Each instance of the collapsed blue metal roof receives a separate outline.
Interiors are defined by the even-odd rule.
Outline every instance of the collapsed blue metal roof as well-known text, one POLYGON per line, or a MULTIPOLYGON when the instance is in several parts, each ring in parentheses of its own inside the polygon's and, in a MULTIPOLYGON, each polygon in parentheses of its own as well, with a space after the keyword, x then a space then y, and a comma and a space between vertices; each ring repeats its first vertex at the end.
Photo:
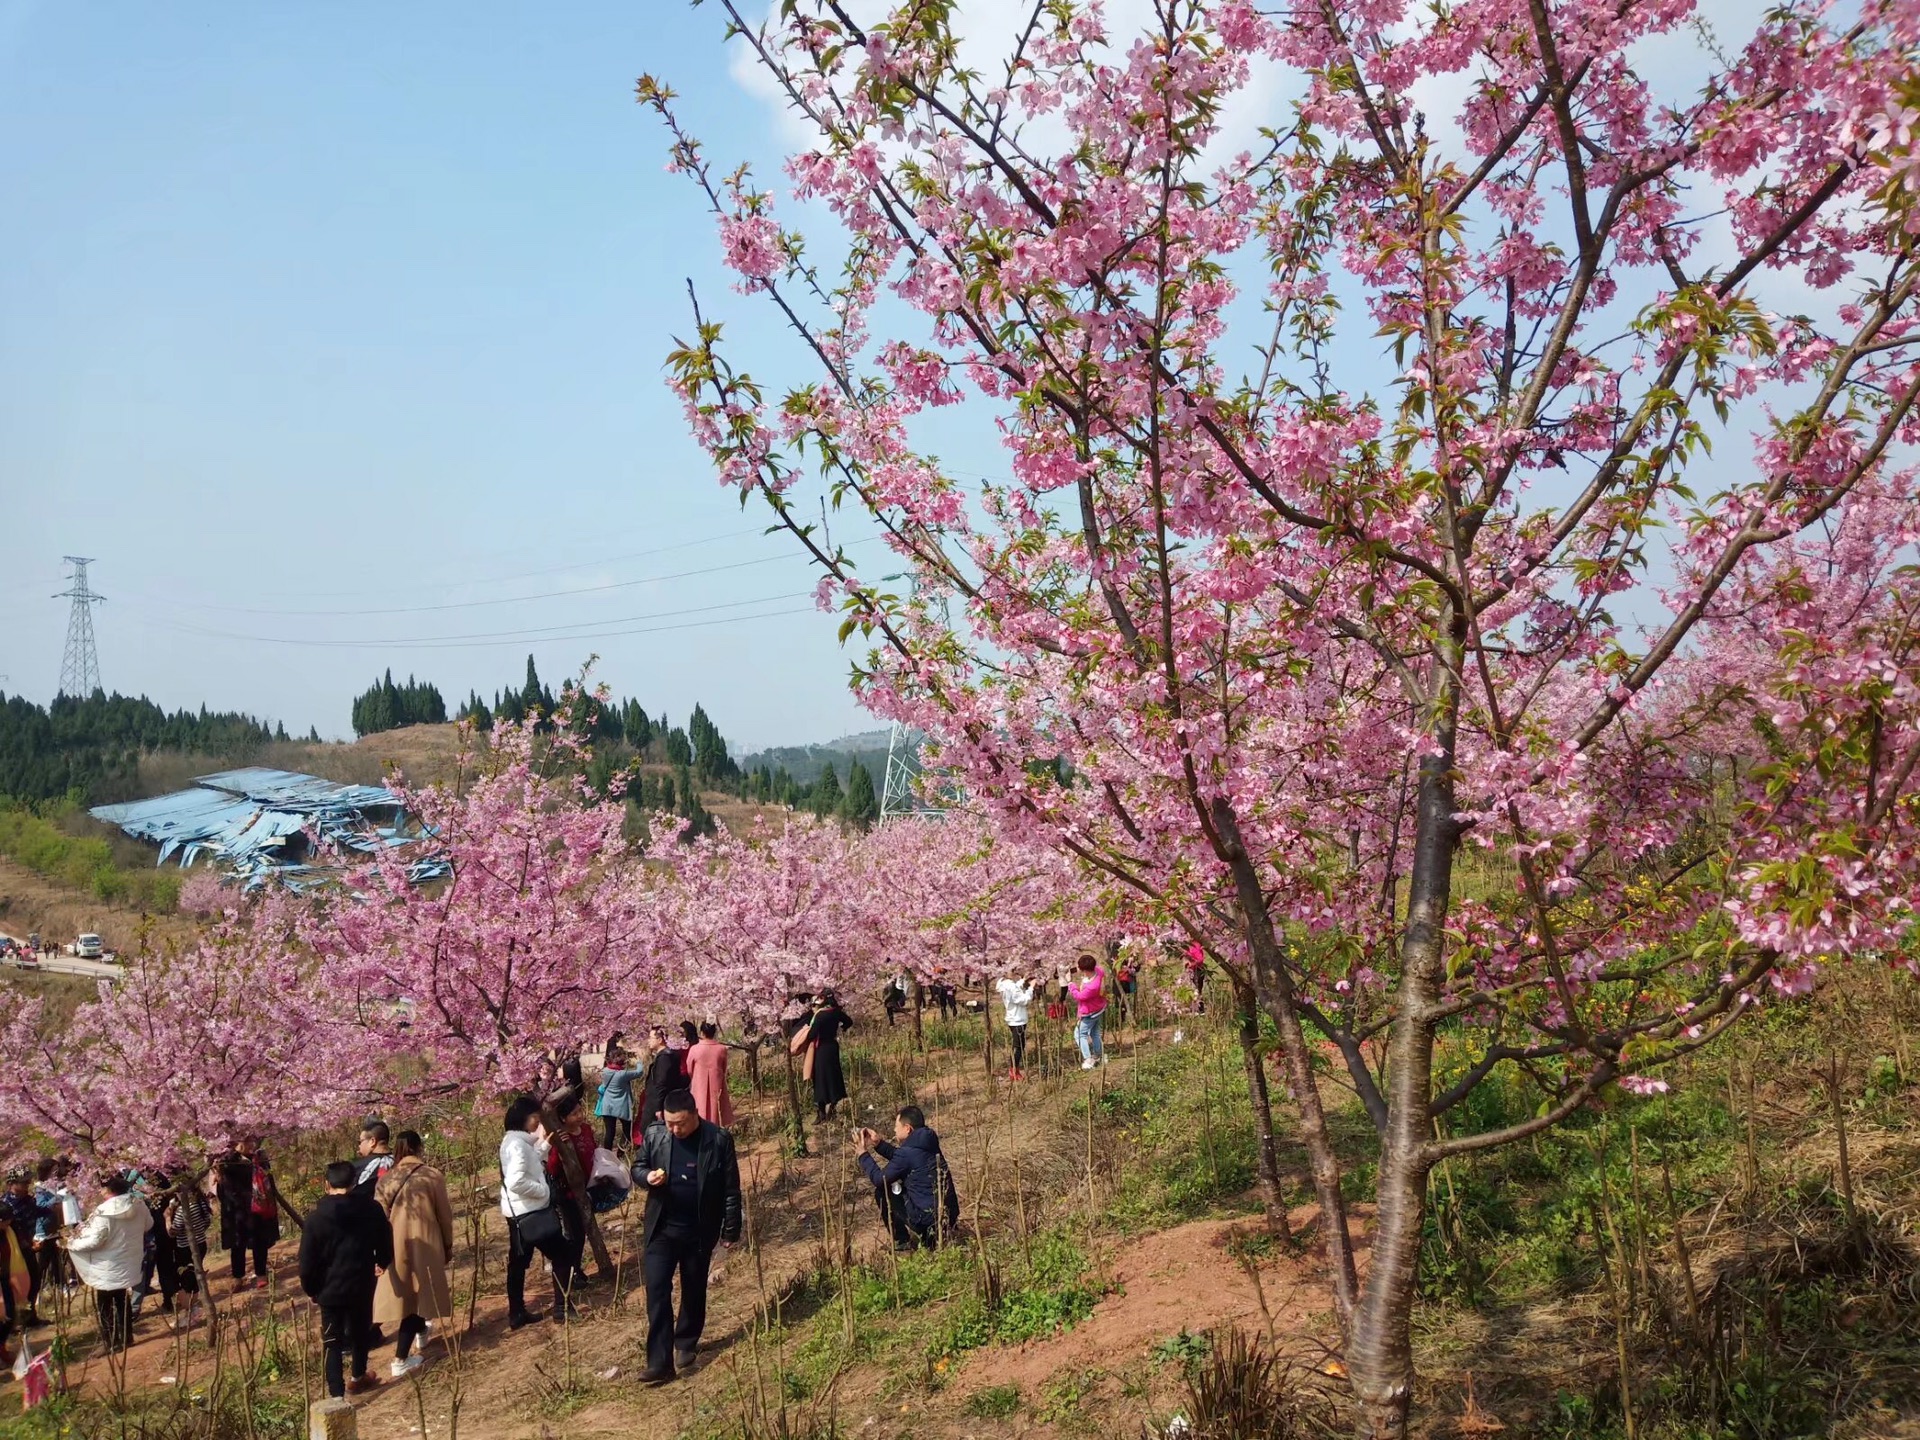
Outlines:
MULTIPOLYGON (((198 777, 194 788, 144 800, 92 808, 90 814, 135 838, 159 845, 159 865, 176 856, 183 869, 204 855, 221 868, 256 884, 271 874, 300 886, 321 875, 324 867, 306 864, 307 834, 345 850, 366 854, 420 843, 429 838, 409 823, 399 798, 383 787, 339 784, 315 776, 260 767, 249 767, 198 777)), ((408 878, 415 883, 448 873, 444 858, 428 855, 410 865, 408 878)))

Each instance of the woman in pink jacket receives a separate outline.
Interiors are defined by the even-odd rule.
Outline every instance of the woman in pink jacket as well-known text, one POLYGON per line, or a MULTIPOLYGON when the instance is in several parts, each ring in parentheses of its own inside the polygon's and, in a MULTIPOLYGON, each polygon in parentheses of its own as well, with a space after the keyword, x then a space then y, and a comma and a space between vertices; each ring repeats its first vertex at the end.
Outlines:
POLYGON ((1068 987, 1078 1009, 1075 1038, 1083 1059, 1082 1070, 1090 1070, 1106 1063, 1102 1036, 1106 997, 1105 976, 1096 957, 1090 953, 1083 953, 1077 959, 1077 974, 1068 987))
POLYGON ((699 1026, 700 1039, 687 1050, 686 1061, 689 1088, 694 1098, 696 1110, 702 1119, 727 1129, 732 1126, 734 1117, 727 1081, 728 1047, 718 1039, 718 1026, 707 1021, 699 1026))

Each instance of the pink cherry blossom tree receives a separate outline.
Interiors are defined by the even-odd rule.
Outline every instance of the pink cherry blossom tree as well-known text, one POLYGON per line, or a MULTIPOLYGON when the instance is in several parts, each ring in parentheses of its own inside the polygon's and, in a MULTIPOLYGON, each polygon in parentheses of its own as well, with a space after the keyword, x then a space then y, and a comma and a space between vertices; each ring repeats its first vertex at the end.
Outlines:
POLYGON ((581 746, 562 713, 552 734, 540 731, 538 718, 494 727, 485 752, 468 750, 456 782, 421 790, 395 783, 409 813, 418 817, 452 871, 443 884, 414 884, 406 851, 386 851, 350 869, 321 897, 303 930, 332 987, 352 1001, 372 1029, 429 1061, 416 1085, 430 1091, 479 1090, 492 1094, 536 1083, 549 1049, 577 1044, 653 982, 656 964, 646 887, 635 879, 639 857, 623 836, 624 809, 617 799, 598 798, 579 778, 581 746))
POLYGON ((787 164, 798 224, 742 169, 721 178, 657 80, 639 86, 670 127, 673 160, 711 204, 742 292, 769 303, 806 343, 812 372, 774 393, 732 363, 706 314, 671 362, 693 426, 727 485, 762 499, 822 570, 822 599, 874 645, 855 682, 872 709, 926 728, 949 775, 1017 838, 1051 844, 1249 976, 1280 1034, 1363 1432, 1403 1434, 1412 1390, 1410 1316, 1430 1169, 1559 1123, 1616 1081, 1657 1087, 1662 1065, 1714 1039, 1763 993, 1892 946, 1908 922, 1916 750, 1909 583, 1896 566, 1915 534, 1916 344, 1916 0, 1782 4, 1703 44, 1684 0, 1473 0, 1447 7, 1327 0, 1268 14, 1241 0, 1145 0, 1128 8, 1045 0, 1008 34, 962 36, 959 6, 792 0, 766 25, 721 0, 735 33, 815 139, 787 164), (1378 1205, 1366 1282, 1358 1279, 1310 1033, 1332 1043, 1377 1135, 1378 1205), (809 524, 815 490, 868 514, 917 583, 900 597, 809 524), (993 420, 1009 478, 972 486, 919 442, 938 412, 993 420), (1537 1116, 1486 1132, 1463 1126, 1461 1100, 1498 1072, 1543 1085, 1537 1116))
POLYGON ((241 1136, 280 1137, 333 1124, 364 1109, 379 1092, 382 1052, 366 1045, 360 1019, 320 977, 318 964, 295 938, 303 904, 284 892, 269 892, 245 901, 228 891, 229 907, 192 947, 139 950, 127 957, 121 979, 101 982, 96 998, 80 1006, 65 1027, 49 1027, 38 998, 20 1007, 0 1033, 10 1062, 0 1083, 0 1122, 10 1142, 71 1151, 98 1165, 203 1167, 241 1136))

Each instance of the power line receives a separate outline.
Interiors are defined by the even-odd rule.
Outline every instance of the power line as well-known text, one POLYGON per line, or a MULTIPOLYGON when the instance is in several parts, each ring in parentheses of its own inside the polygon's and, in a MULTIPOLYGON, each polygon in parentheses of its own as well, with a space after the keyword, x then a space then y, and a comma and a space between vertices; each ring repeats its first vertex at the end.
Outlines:
POLYGON ((740 623, 804 614, 819 614, 817 608, 811 605, 755 614, 610 631, 594 635, 467 641, 421 640, 401 643, 378 641, 304 641, 233 635, 170 624, 141 616, 140 622, 178 633, 244 641, 301 645, 322 645, 340 648, 385 649, 394 648, 417 649, 496 648, 559 643, 577 640, 596 640, 740 623))
POLYGON ((409 648, 468 641, 537 639, 593 639, 602 628, 775 603, 805 598, 812 592, 802 591, 660 612, 551 626, 489 632, 366 639, 295 637, 236 633, 176 622, 148 621, 176 632, 238 641, 325 648, 363 648, 373 646, 409 648))
POLYGON ((355 609, 284 609, 196 604, 192 602, 169 601, 146 597, 150 602, 260 616, 319 618, 341 618, 414 614, 527 603, 570 596, 601 593, 773 563, 789 558, 789 552, 778 555, 663 575, 592 585, 525 596, 514 596, 416 606, 355 609))
MULTIPOLYGON (((522 596, 514 596, 416 606, 355 609, 282 609, 217 605, 147 596, 137 597, 148 603, 262 616, 317 618, 343 618, 418 614, 529 603, 572 596, 603 593, 771 564, 804 556, 788 549, 775 555, 678 572, 522 596)), ((841 547, 848 549, 877 542, 880 537, 869 537, 841 547)))
MULTIPOLYGON (((468 576, 444 582, 430 582, 394 587, 400 589, 443 589, 467 586, 494 585, 656 556, 764 533, 764 527, 752 527, 712 535, 668 545, 503 575, 483 576, 468 576)), ((256 607, 228 605, 215 602, 172 600, 163 602, 183 607, 244 613, 262 613, 256 607)), ((314 598, 364 595, 366 590, 362 589, 305 592, 314 598)))

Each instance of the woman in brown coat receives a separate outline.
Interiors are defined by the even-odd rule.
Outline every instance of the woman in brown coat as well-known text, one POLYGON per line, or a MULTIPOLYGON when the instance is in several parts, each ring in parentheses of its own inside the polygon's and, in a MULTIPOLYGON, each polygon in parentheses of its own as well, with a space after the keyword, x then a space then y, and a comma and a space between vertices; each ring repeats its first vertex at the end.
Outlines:
POLYGON ((379 1278, 374 1301, 374 1320, 379 1326, 397 1325, 395 1356, 390 1371, 397 1379, 413 1372, 424 1363, 424 1355, 414 1351, 414 1345, 424 1334, 428 1320, 451 1318, 454 1310, 447 1271, 454 1255, 455 1229, 449 1193, 443 1174, 422 1159, 423 1143, 417 1132, 404 1131, 395 1138, 395 1164, 380 1178, 374 1195, 389 1217, 393 1234, 394 1263, 379 1278))

